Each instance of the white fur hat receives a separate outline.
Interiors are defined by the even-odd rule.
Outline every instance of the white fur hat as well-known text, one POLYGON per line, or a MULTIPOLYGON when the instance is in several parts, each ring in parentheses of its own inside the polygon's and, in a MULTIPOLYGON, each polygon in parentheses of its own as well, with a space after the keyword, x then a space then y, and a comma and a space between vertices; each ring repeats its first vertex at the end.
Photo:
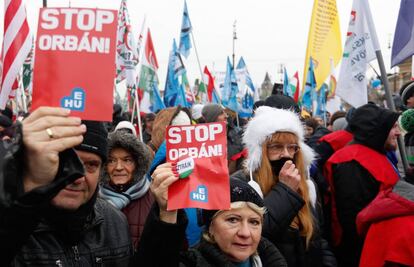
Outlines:
POLYGON ((298 138, 298 143, 304 155, 305 166, 308 167, 314 158, 314 153, 312 149, 304 143, 304 131, 303 126, 297 114, 289 110, 279 109, 266 106, 262 106, 256 109, 254 117, 250 120, 246 127, 243 138, 243 141, 247 148, 248 152, 248 167, 251 172, 253 172, 259 168, 262 158, 262 144, 268 138, 275 132, 289 132, 295 134, 298 138))

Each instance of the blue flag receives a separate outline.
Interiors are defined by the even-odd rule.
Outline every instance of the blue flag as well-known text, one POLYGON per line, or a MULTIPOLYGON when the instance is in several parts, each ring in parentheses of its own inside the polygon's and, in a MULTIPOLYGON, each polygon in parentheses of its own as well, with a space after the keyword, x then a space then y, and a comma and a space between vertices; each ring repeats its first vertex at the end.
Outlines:
POLYGON ((186 1, 184 1, 184 7, 182 21, 180 37, 179 49, 178 49, 181 54, 187 59, 190 53, 190 50, 192 47, 190 36, 192 29, 191 21, 190 20, 188 11, 186 1))
POLYGON ((170 53, 167 74, 165 87, 164 94, 164 102, 166 107, 170 107, 180 105, 184 106, 188 106, 185 96, 185 92, 179 82, 179 76, 185 72, 185 68, 179 52, 177 50, 175 39, 173 41, 173 47, 170 53))
POLYGON ((286 68, 284 68, 284 72, 283 89, 283 94, 293 98, 293 95, 291 89, 289 85, 289 80, 286 68))
POLYGON ((220 97, 218 95, 215 89, 214 89, 212 93, 212 100, 211 102, 216 104, 220 104, 221 105, 220 97))
POLYGON ((242 56, 237 65, 236 69, 242 71, 238 74, 244 76, 244 81, 246 86, 245 88, 246 90, 241 100, 241 104, 240 108, 238 112, 239 112, 240 117, 244 118, 248 118, 252 116, 255 93, 255 89, 251 78, 244 60, 242 56))
POLYGON ((302 96, 302 100, 301 102, 303 107, 304 107, 309 111, 313 110, 312 109, 312 104, 313 98, 312 94, 315 90, 316 86, 316 82, 314 72, 313 58, 310 58, 309 63, 308 72, 306 76, 307 77, 303 95, 302 96))
POLYGON ((401 0, 400 8, 394 38, 392 49, 391 66, 392 67, 402 62, 406 59, 414 54, 414 0, 401 0))
POLYGON ((151 111, 154 113, 155 113, 162 109, 167 108, 162 100, 161 95, 160 96, 158 85, 154 83, 154 87, 153 94, 154 92, 153 98, 154 96, 153 102, 151 107, 151 111))
POLYGON ((317 107, 315 112, 314 115, 323 116, 325 115, 326 111, 326 93, 328 90, 328 85, 325 83, 324 83, 319 90, 319 91, 317 94, 317 107))
POLYGON ((226 73, 223 90, 222 97, 222 104, 226 107, 234 111, 238 112, 238 104, 237 99, 238 87, 236 77, 230 61, 229 57, 227 57, 227 66, 226 73))
POLYGON ((247 86, 254 92, 256 91, 254 86, 250 75, 247 69, 247 67, 243 58, 244 57, 241 57, 236 68, 237 69, 245 69, 245 81, 247 86))

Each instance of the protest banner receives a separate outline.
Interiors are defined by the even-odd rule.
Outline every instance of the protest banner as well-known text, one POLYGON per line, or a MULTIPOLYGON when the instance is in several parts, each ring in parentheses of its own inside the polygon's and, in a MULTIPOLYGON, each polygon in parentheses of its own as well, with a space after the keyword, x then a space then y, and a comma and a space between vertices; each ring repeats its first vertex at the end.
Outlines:
POLYGON ((168 192, 168 202, 167 209, 172 210, 191 207, 193 208, 214 209, 230 209, 230 198, 229 175, 227 161, 227 146, 226 127, 225 123, 206 123, 206 124, 179 126, 169 126, 166 132, 167 162, 176 162, 176 168, 179 175, 180 179, 171 185, 168 192))
POLYGON ((40 106, 57 106, 72 109, 72 115, 88 120, 112 121, 113 94, 115 71, 115 60, 117 17, 117 11, 85 8, 41 8, 39 18, 35 57, 33 93, 32 111, 40 106))

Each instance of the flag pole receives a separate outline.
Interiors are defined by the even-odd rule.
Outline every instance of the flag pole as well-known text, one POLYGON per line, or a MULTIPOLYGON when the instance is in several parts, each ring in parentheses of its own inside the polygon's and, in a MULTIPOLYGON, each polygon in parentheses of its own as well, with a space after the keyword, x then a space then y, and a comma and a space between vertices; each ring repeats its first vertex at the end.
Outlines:
MULTIPOLYGON (((194 48, 197 60, 200 73, 201 77, 201 81, 204 82, 205 82, 203 78, 203 74, 199 58, 198 51, 196 45, 195 39, 194 36, 193 31, 189 32, 191 33, 192 40, 194 45, 194 48)), ((194 95, 193 96, 194 98, 194 95)), ((194 99, 195 101, 195 98, 194 99)))
POLYGON ((134 106, 136 106, 137 112, 138 127, 140 139, 141 142, 143 142, 142 129, 141 119, 140 112, 140 108, 138 96, 137 89, 135 91, 135 101, 134 106))
MULTIPOLYGON (((384 87, 387 103, 388 107, 395 112, 396 110, 394 102, 392 98, 392 95, 390 91, 389 86, 387 75, 385 68, 384 62, 378 40, 376 33, 375 26, 373 22, 372 16, 369 5, 368 0, 362 1, 366 13, 367 23, 374 46, 376 55, 380 69, 381 77, 384 87)), ((398 145, 405 173, 407 173, 408 169, 408 163, 404 144, 401 136, 399 136, 398 141, 398 145)))

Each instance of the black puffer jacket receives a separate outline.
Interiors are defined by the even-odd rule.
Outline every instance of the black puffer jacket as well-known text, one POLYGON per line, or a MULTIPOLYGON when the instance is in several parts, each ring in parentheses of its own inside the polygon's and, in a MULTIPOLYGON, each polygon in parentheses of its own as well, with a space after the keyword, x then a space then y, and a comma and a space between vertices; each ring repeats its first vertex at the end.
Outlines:
MULTIPOLYGON (((314 236, 307 250, 305 247, 305 239, 301 237, 298 230, 289 226, 305 203, 301 196, 282 183, 277 183, 268 194, 264 197, 265 206, 268 212, 265 214, 264 221, 263 231, 262 235, 269 239, 280 251, 285 258, 289 266, 297 267, 320 266, 337 266, 336 260, 326 240, 322 238, 319 229, 315 229, 314 236)), ((240 169, 230 177, 249 181, 249 175, 244 171, 240 169)), ((316 228, 318 228, 318 224, 315 224, 316 228)), ((316 219, 316 212, 314 210, 316 219)))
POLYGON ((51 199, 68 184, 82 176, 83 166, 73 150, 68 150, 60 154, 60 164, 57 176, 51 184, 37 188, 29 192, 23 193, 22 173, 24 168, 22 139, 20 130, 15 142, 0 159, 0 266, 101 266, 107 264, 111 266, 130 266, 133 250, 126 219, 123 215, 101 199, 96 199, 97 191, 89 202, 81 206, 77 211, 70 213, 55 209, 50 204, 51 199), (56 214, 58 218, 50 215, 56 214))
MULTIPOLYGON (((184 212, 179 210, 177 224, 171 224, 160 221, 159 216, 159 210, 156 204, 154 205, 148 217, 141 240, 137 257, 142 266, 167 267, 181 266, 194 267, 230 267, 235 266, 223 253, 218 247, 203 240, 200 243, 197 247, 183 252, 185 236, 185 230, 187 223, 187 219, 184 212)), ((264 267, 283 267, 287 266, 286 262, 277 248, 270 242, 266 239, 262 238, 257 249, 261 262, 264 267)))

